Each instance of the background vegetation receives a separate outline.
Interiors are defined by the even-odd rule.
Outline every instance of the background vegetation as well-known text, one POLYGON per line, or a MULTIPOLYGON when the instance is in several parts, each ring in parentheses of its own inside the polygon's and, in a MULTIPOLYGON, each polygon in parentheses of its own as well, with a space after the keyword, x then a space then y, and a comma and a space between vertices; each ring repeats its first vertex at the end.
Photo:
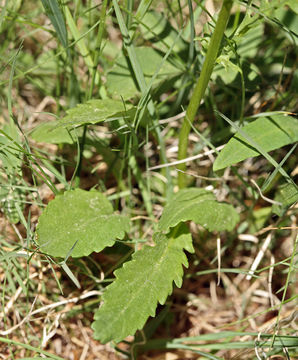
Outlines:
MULTIPOLYGON (((181 359, 294 359, 297 355, 297 286, 295 279, 297 264, 297 138, 298 84, 297 61, 298 10, 296 1, 225 1, 227 26, 220 29, 216 52, 207 55, 216 44, 211 40, 223 2, 214 0, 198 1, 132 1, 45 1, 2 0, 0 18, 0 207, 0 270, 1 292, 0 327, 0 359, 7 359, 181 359), (106 288, 114 279, 113 272, 147 244, 153 245, 152 237, 164 208, 178 188, 205 188, 213 193, 218 201, 230 204, 239 215, 236 227, 227 231, 207 231, 204 227, 188 220, 195 252, 187 254, 188 263, 182 287, 175 287, 163 306, 159 305, 155 317, 148 320, 142 330, 120 342, 103 343, 95 339, 91 325, 106 288), (78 258, 71 252, 61 257, 51 257, 42 247, 36 232, 38 221, 50 201, 65 191, 76 189, 101 191, 112 204, 114 211, 130 219, 130 226, 124 237, 102 251, 78 258), (195 90, 199 80, 203 83, 199 100, 195 90), (255 124, 250 134, 248 124, 255 124), (225 153, 218 154, 226 143, 225 153)), ((58 218, 72 210, 61 204, 58 218)), ((141 303, 135 310, 136 315, 142 312, 141 303)))

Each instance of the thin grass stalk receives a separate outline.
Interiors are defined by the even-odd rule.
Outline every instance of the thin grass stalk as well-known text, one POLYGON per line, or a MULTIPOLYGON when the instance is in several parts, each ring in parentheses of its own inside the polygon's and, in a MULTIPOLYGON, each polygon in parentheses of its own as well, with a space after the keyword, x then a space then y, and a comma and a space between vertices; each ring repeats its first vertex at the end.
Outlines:
POLYGON ((34 347, 30 345, 19 342, 14 340, 8 339, 4 337, 0 337, 0 343, 5 343, 11 345, 19 346, 20 347, 26 349, 30 351, 34 351, 34 352, 42 354, 48 357, 48 359, 60 360, 64 360, 64 359, 56 355, 49 353, 49 352, 39 348, 34 347))
MULTIPOLYGON (((187 155, 188 137, 191 127, 200 104, 203 98, 212 73, 214 65, 224 33, 230 14, 230 12, 233 2, 232 0, 224 0, 219 15, 213 35, 212 35, 202 70, 188 106, 179 136, 179 141, 178 160, 184 159, 187 155)), ((186 174, 182 172, 178 172, 178 184, 181 189, 186 186, 186 174)), ((186 164, 181 164, 178 168, 182 171, 186 171, 186 164)))
MULTIPOLYGON (((104 29, 106 14, 108 0, 104 0, 102 6, 101 10, 99 27, 96 42, 96 47, 93 60, 91 59, 93 65, 92 68, 91 80, 91 84, 89 88, 89 92, 87 92, 87 100, 91 100, 94 87, 96 80, 100 81, 97 71, 97 67, 101 51, 101 47, 104 29)), ((79 187, 80 181, 82 164, 83 158, 83 154, 85 146, 86 138, 87 127, 88 126, 84 125, 83 134, 80 145, 80 150, 79 161, 75 178, 75 187, 79 187)))
POLYGON ((97 71, 97 67, 101 50, 101 46, 103 37, 105 21, 106 17, 106 13, 108 0, 104 0, 102 4, 102 6, 100 16, 100 22, 97 36, 95 52, 94 53, 93 64, 93 68, 91 82, 88 98, 91 99, 94 87, 97 71))

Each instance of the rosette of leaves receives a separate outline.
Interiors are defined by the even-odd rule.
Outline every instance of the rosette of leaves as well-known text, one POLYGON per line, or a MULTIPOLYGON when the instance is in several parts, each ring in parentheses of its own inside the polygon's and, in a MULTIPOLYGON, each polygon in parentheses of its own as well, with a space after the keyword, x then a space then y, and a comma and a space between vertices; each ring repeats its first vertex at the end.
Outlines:
MULTIPOLYGON (((217 202, 214 195, 210 192, 200 188, 191 188, 179 191, 165 207, 157 229, 153 236, 154 246, 144 246, 142 250, 135 252, 131 261, 126 262, 123 267, 115 271, 115 281, 109 285, 103 295, 103 304, 95 313, 95 317, 92 326, 94 330, 94 337, 104 343, 113 340, 118 342, 142 328, 149 316, 154 316, 158 303, 164 304, 167 298, 173 291, 173 281, 178 288, 182 286, 183 266, 188 267, 188 262, 185 251, 193 252, 192 238, 189 230, 185 223, 190 220, 203 226, 210 231, 217 231, 232 230, 238 222, 238 214, 231 205, 217 202)), ((129 229, 129 218, 113 213, 112 204, 98 191, 87 191, 76 189, 57 196, 50 202, 40 218, 37 228, 37 241, 42 251, 52 256, 61 257, 71 256, 76 257, 85 256, 94 251, 99 252, 105 247, 113 245, 116 239, 123 239, 125 234, 129 229)))

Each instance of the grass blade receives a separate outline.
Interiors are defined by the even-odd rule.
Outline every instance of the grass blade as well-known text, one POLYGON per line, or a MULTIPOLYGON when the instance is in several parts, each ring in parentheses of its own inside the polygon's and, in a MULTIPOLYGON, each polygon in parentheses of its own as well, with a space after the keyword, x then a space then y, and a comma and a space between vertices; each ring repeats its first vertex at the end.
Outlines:
POLYGON ((55 29, 58 37, 64 48, 67 48, 68 45, 67 32, 66 26, 63 14, 57 1, 58 0, 41 0, 46 13, 55 29))

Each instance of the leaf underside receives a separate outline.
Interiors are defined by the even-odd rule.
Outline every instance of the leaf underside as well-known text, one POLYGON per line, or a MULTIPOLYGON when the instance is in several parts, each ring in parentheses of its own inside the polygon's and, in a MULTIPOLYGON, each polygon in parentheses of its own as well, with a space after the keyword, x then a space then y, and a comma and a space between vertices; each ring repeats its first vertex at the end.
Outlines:
MULTIPOLYGON (((298 141, 298 120, 290 116, 278 115, 268 117, 262 117, 243 127, 241 129, 246 135, 261 147, 264 151, 268 152, 298 141)), ((216 159, 213 165, 213 170, 216 171, 220 170, 244 160, 248 158, 260 155, 260 153, 243 137, 240 134, 236 133, 229 141, 216 159)))
POLYGON ((79 189, 71 191, 66 191, 63 195, 59 195, 49 203, 47 207, 40 217, 36 232, 37 232, 37 241, 40 246, 42 251, 52 256, 59 257, 65 257, 70 254, 74 257, 79 257, 88 255, 93 251, 98 252, 108 246, 112 246, 117 239, 123 239, 126 233, 129 229, 129 218, 119 215, 113 213, 113 209, 111 204, 100 192, 94 191, 86 191, 79 189))
POLYGON ((181 222, 189 221, 193 221, 197 224, 201 225, 210 231, 222 231, 226 230, 230 231, 234 228, 238 221, 239 217, 235 209, 231 205, 217 202, 213 194, 209 191, 198 188, 190 188, 186 189, 180 190, 166 206, 160 219, 159 224, 159 230, 163 231, 167 231, 181 222))
POLYGON ((122 340, 126 337, 135 333, 137 329, 141 329, 149 316, 154 316, 158 302, 164 304, 168 295, 172 292, 173 280, 178 287, 182 287, 183 265, 187 268, 188 264, 184 249, 193 253, 192 240, 186 225, 182 224, 177 231, 166 235, 157 232, 154 237, 156 245, 152 247, 147 246, 133 255, 132 261, 125 263, 123 267, 115 271, 116 280, 109 286, 103 296, 104 303, 95 313, 94 321, 92 325, 94 332, 94 337, 104 343, 113 340, 117 342, 122 340))

